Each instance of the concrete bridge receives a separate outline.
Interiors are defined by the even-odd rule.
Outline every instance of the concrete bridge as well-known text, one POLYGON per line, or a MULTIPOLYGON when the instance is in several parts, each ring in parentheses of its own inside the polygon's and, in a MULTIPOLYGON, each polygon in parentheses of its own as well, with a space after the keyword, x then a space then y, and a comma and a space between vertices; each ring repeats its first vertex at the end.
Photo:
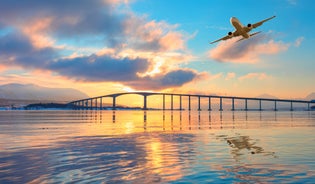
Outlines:
POLYGON ((294 104, 298 103, 301 104, 305 104, 304 110, 311 110, 311 104, 315 104, 315 101, 296 100, 286 99, 257 98, 243 97, 229 96, 207 95, 185 94, 166 93, 144 92, 127 92, 123 93, 118 93, 95 97, 73 101, 69 103, 73 108, 78 110, 83 109, 90 109, 102 110, 106 107, 103 106, 103 98, 112 98, 112 104, 111 109, 116 111, 117 107, 116 100, 119 96, 128 95, 138 95, 143 96, 143 110, 147 110, 149 109, 147 104, 148 100, 146 97, 156 95, 164 97, 162 102, 163 104, 162 110, 174 110, 174 98, 175 96, 179 97, 179 110, 184 110, 183 105, 183 99, 184 97, 188 98, 188 110, 191 111, 191 102, 193 97, 198 99, 198 111, 202 110, 201 107, 201 100, 206 100, 208 106, 207 110, 212 111, 211 100, 214 99, 219 99, 219 111, 223 111, 223 99, 230 100, 230 106, 232 111, 237 110, 246 110, 244 111, 253 110, 257 110, 261 111, 265 109, 262 108, 262 103, 267 102, 273 102, 273 106, 274 106, 273 110, 278 111, 277 104, 280 102, 287 103, 291 111, 295 110, 294 109, 294 104), (244 109, 237 109, 235 106, 235 100, 240 100, 244 101, 244 109), (254 109, 248 108, 248 101, 258 101, 258 108, 254 109), (170 95, 171 100, 170 105, 170 109, 166 109, 165 103, 165 97, 170 95))

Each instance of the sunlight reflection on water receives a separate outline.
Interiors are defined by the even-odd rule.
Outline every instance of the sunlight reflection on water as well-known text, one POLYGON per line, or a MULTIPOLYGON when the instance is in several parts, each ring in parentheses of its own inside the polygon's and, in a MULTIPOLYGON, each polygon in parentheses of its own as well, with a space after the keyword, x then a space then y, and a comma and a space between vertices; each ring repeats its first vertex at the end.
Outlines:
POLYGON ((168 183, 193 182, 197 183, 218 182, 311 182, 315 181, 315 138, 314 134, 315 126, 315 112, 243 112, 173 111, 74 111, 0 111, 0 183, 23 183, 30 182, 39 183, 82 182, 86 183, 95 182, 168 183))

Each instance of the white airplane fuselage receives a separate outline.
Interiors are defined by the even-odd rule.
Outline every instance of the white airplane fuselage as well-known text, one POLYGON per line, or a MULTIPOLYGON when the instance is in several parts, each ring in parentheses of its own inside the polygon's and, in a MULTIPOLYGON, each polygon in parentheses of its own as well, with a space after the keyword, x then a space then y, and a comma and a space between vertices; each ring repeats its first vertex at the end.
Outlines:
POLYGON ((231 17, 230 20, 230 22, 235 29, 233 32, 227 32, 229 33, 225 36, 221 38, 209 43, 212 44, 223 40, 227 40, 232 38, 240 36, 243 37, 236 42, 246 39, 247 39, 251 37, 260 33, 261 31, 253 33, 250 33, 251 30, 256 28, 260 26, 265 22, 270 20, 276 17, 277 16, 273 16, 271 17, 258 22, 252 24, 250 23, 245 26, 235 17, 231 17))
POLYGON ((251 29, 247 27, 244 27, 240 21, 235 17, 231 17, 230 22, 234 28, 235 28, 237 33, 240 35, 241 35, 245 38, 249 38, 251 36, 248 33, 251 29))

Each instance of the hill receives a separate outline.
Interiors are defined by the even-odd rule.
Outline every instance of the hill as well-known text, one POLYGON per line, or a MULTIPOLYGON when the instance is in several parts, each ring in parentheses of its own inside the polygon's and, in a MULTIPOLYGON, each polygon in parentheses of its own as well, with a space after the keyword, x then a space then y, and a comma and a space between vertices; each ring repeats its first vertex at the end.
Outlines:
POLYGON ((258 96, 256 96, 256 98, 260 98, 273 99, 277 99, 279 98, 269 94, 262 94, 258 96))
POLYGON ((312 93, 305 97, 306 100, 315 100, 315 92, 312 93))
POLYGON ((12 84, 1 85, 0 88, 0 99, 5 100, 26 101, 24 100, 41 101, 62 102, 66 102, 78 99, 87 98, 89 97, 84 93, 78 90, 70 88, 52 88, 44 87, 32 84, 24 84, 10 83, 12 84))

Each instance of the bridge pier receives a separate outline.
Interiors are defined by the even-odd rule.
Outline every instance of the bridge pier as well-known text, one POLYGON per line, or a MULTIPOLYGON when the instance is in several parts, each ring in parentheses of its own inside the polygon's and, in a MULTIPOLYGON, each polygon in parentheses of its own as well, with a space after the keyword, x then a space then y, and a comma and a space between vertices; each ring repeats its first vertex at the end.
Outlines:
POLYGON ((208 111, 209 111, 213 110, 211 108, 211 97, 209 97, 208 100, 208 111))
POLYGON ((171 94, 171 109, 173 112, 173 94, 171 94))
POLYGON ((262 100, 260 98, 259 103, 259 110, 262 111, 262 100))
POLYGON ((219 111, 223 111, 222 104, 222 97, 220 97, 220 107, 219 111))
POLYGON ((163 110, 165 110, 165 94, 163 94, 163 110))
POLYGON ((180 111, 184 110, 182 108, 182 95, 179 96, 180 100, 179 98, 180 102, 180 109, 179 107, 180 111))
POLYGON ((291 106, 290 110, 293 111, 293 102, 291 100, 290 104, 291 102, 291 106))
POLYGON ((189 94, 188 99, 188 109, 190 112, 191 108, 191 96, 189 94))
POLYGON ((113 98, 112 109, 115 110, 116 110, 116 96, 111 97, 113 98))
POLYGON ((308 111, 310 111, 310 103, 308 103, 308 111))
POLYGON ((143 95, 144 99, 144 101, 143 110, 147 110, 147 95, 143 95))
POLYGON ((274 104, 274 111, 277 111, 277 101, 275 99, 274 104))
POLYGON ((103 107, 102 103, 103 105, 102 100, 102 96, 100 99, 100 110, 104 109, 103 108, 102 105, 103 107))
POLYGON ((200 96, 198 96, 198 111, 201 111, 200 102, 200 96))
POLYGON ((236 99, 232 98, 232 111, 236 110, 235 109, 235 105, 234 100, 236 99))
POLYGON ((248 101, 247 103, 248 99, 245 99, 245 111, 248 111, 248 101))

